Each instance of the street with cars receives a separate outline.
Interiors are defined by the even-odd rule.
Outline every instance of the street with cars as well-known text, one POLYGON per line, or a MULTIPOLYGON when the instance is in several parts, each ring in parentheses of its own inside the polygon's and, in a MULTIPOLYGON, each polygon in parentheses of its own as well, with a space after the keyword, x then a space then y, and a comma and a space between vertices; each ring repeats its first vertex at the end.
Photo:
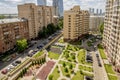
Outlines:
POLYGON ((12 58, 10 58, 6 61, 1 61, 0 64, 0 80, 3 76, 7 75, 8 72, 12 70, 17 66, 21 64, 19 63, 21 63, 26 60, 26 58, 32 57, 35 53, 39 51, 47 44, 58 35, 61 34, 61 31, 58 31, 56 32, 47 38, 46 39, 34 40, 31 41, 32 44, 28 45, 28 48, 23 52, 19 54, 16 54, 18 55, 14 58, 10 57, 12 58))

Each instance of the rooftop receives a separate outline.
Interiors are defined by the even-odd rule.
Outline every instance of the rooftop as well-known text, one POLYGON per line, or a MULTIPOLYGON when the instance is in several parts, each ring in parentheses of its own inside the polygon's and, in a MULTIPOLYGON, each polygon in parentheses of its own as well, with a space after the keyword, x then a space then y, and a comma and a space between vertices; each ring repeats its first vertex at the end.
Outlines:
POLYGON ((16 22, 25 21, 25 19, 17 18, 14 18, 10 19, 0 19, 0 24, 9 23, 16 22))

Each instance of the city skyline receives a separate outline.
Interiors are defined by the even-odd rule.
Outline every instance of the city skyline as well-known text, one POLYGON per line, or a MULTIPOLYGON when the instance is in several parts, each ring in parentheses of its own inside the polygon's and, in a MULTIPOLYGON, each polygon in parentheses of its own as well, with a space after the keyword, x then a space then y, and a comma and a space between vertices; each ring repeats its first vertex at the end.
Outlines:
MULTIPOLYGON (((75 5, 80 5, 82 9, 87 10, 89 10, 89 8, 95 8, 96 9, 100 7, 103 11, 104 13, 105 9, 105 2, 104 0, 69 0, 71 1, 67 0, 63 0, 64 10, 68 10, 74 6, 75 5), (104 5, 104 6, 100 6, 103 5, 104 5)), ((36 3, 37 5, 37 0, 2 0, 4 1, 0 1, 0 14, 9 14, 18 13, 17 6, 17 5, 27 3, 36 3)), ((48 6, 52 6, 52 0, 47 0, 47 4, 48 6)))
POLYGON ((46 0, 37 0, 37 5, 46 5, 46 0))

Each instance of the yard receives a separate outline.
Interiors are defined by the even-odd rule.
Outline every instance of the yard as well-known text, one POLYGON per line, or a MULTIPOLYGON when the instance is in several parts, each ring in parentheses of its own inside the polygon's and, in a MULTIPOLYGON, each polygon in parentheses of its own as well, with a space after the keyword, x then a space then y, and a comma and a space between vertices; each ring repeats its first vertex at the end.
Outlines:
POLYGON ((117 76, 113 76, 108 74, 108 76, 109 80, 118 80, 117 76))
POLYGON ((92 66, 92 63, 89 63, 85 61, 85 54, 86 56, 85 51, 83 48, 82 50, 80 50, 77 56, 78 60, 80 64, 85 64, 91 66, 92 66))
POLYGON ((40 51, 33 56, 35 58, 36 58, 42 55, 43 54, 45 53, 42 51, 40 51))
POLYGON ((105 56, 104 50, 102 46, 103 45, 98 45, 98 47, 100 54, 102 58, 103 59, 107 59, 106 54, 105 56))
POLYGON ((48 54, 49 58, 54 59, 58 60, 57 59, 59 58, 60 54, 52 52, 48 52, 48 54))
POLYGON ((115 74, 115 73, 112 68, 112 66, 108 64, 104 64, 106 71, 106 72, 111 74, 115 74))
MULTIPOLYGON (((58 68, 58 66, 57 66, 52 73, 52 74, 50 75, 54 77, 51 79, 56 80, 60 77, 60 76, 58 68)), ((50 77, 50 76, 49 75, 49 77, 50 77)))

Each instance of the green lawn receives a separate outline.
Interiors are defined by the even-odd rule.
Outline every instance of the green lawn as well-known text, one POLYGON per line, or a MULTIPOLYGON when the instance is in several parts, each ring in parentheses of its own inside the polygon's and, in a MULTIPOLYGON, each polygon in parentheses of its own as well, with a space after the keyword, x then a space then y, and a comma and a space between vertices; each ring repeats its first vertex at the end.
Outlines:
POLYGON ((49 58, 56 59, 58 59, 60 55, 61 54, 50 52, 48 52, 48 54, 49 58))
POLYGON ((114 72, 111 65, 105 64, 104 65, 107 73, 114 74, 116 73, 114 72))
POLYGON ((109 80, 118 80, 117 76, 113 76, 108 74, 108 76, 109 80))
POLYGON ((84 80, 84 75, 79 72, 77 72, 75 76, 73 76, 72 80, 84 80))
POLYGON ((62 38, 57 41, 60 43, 64 43, 64 40, 62 38))
POLYGON ((70 66, 72 64, 73 68, 75 68, 75 64, 73 64, 71 62, 59 61, 59 64, 61 64, 65 63, 67 67, 68 66, 69 68, 69 64, 70 66))
POLYGON ((42 51, 40 51, 33 56, 35 58, 36 58, 42 55, 43 54, 45 53, 42 51))
POLYGON ((60 76, 58 69, 58 67, 56 67, 52 73, 52 74, 49 75, 53 75, 53 80, 57 80, 60 76))
POLYGON ((102 58, 103 59, 107 59, 106 54, 105 56, 104 50, 102 46, 103 45, 98 45, 98 47, 100 54, 102 58))
POLYGON ((67 50, 75 51, 79 51, 80 49, 77 47, 69 44, 67 47, 67 50))
POLYGON ((79 63, 84 64, 91 66, 92 66, 92 63, 85 62, 85 50, 83 49, 80 51, 79 52, 77 57, 79 62, 79 63))
POLYGON ((79 66, 79 69, 82 70, 86 71, 93 72, 93 69, 90 67, 83 66, 79 66))

